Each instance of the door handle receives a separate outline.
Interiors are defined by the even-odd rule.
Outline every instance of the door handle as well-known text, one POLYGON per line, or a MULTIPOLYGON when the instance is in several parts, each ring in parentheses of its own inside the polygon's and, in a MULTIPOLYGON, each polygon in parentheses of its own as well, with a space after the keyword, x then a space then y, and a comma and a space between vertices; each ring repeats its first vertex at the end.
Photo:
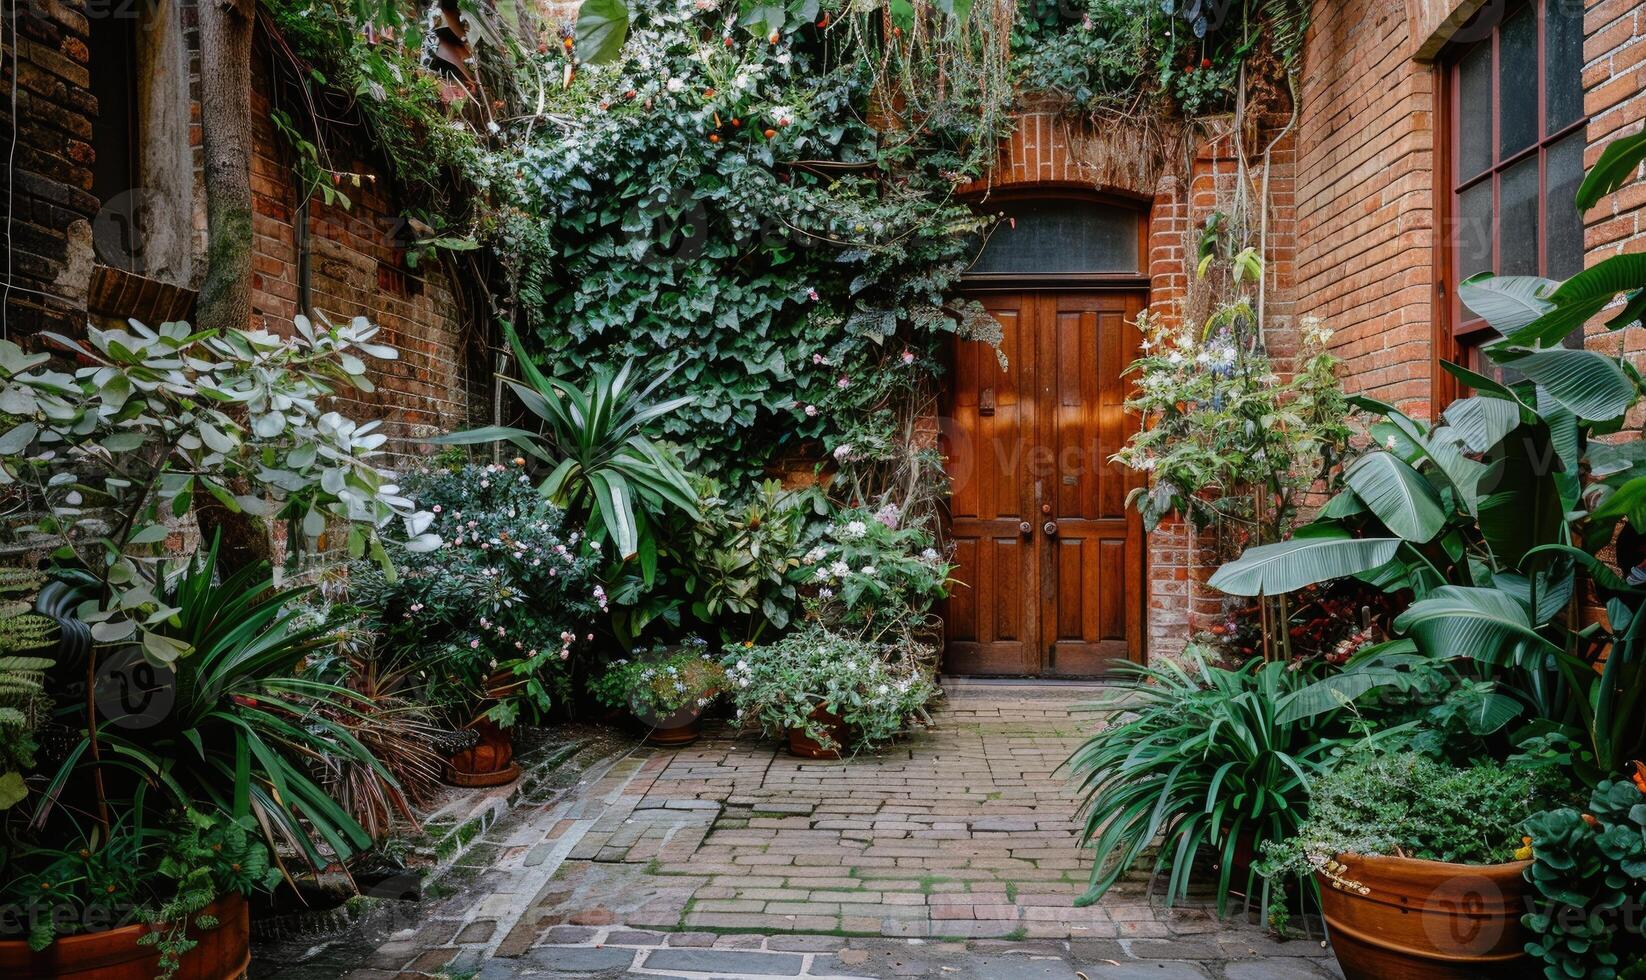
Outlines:
POLYGON ((1026 538, 1032 536, 1033 527, 1030 522, 1025 521, 1020 523, 1019 531, 1022 536, 1026 538))
POLYGON ((1056 522, 1052 521, 1048 521, 1044 525, 1042 529, 1047 536, 1055 536, 1058 532, 1058 526, 1056 522))

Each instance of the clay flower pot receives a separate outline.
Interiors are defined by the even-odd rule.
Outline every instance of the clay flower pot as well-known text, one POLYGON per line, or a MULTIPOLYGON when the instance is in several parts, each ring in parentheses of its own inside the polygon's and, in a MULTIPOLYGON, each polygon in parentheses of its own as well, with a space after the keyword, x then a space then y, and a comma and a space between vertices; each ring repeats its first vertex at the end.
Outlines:
POLYGON ((1459 980, 1489 976, 1497 980, 1538 975, 1533 963, 1523 950, 1526 937, 1519 918, 1525 909, 1525 861, 1483 866, 1453 864, 1404 858, 1339 854, 1335 871, 1318 873, 1322 909, 1333 949, 1346 980, 1459 980))
POLYGON ((639 718, 640 723, 649 729, 645 740, 651 745, 663 747, 681 747, 696 742, 701 735, 701 709, 694 704, 687 704, 666 717, 657 718, 639 718))
POLYGON ((846 744, 848 732, 845 722, 839 715, 828 710, 820 703, 812 711, 810 719, 822 726, 835 747, 826 747, 819 741, 808 736, 804 728, 791 728, 788 732, 788 750, 793 756, 815 759, 841 759, 841 748, 846 744))
MULTIPOLYGON (((137 944, 139 939, 150 931, 146 925, 133 925, 100 932, 61 937, 43 951, 33 952, 24 940, 0 942, 0 975, 12 980, 43 980, 47 978, 74 978, 78 980, 152 980, 158 974, 158 952, 151 946, 137 944)), ((244 975, 250 964, 248 911, 244 897, 236 893, 219 898, 203 911, 219 920, 218 927, 204 932, 191 928, 189 934, 199 944, 182 957, 176 980, 236 980, 244 975)))
MULTIPOLYGON (((458 787, 490 787, 504 785, 518 779, 521 769, 513 759, 512 734, 481 714, 468 727, 479 735, 475 745, 449 757, 443 771, 443 781, 458 787)), ((487 692, 489 699, 496 700, 514 693, 524 686, 526 680, 501 672, 488 678, 487 692)))

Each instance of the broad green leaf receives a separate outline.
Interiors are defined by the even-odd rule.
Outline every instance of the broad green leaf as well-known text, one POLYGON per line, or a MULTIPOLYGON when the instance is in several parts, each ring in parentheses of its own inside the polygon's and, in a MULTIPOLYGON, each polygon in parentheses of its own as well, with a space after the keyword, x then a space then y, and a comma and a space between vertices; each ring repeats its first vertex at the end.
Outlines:
POLYGON ((1555 475, 1562 467, 1545 425, 1522 425, 1494 445, 1477 488, 1479 528, 1494 556, 1504 569, 1518 568, 1527 552, 1540 545, 1559 542, 1565 528, 1565 513, 1555 475))
POLYGON ((1484 272, 1468 279, 1458 285, 1459 299, 1472 311, 1487 321, 1500 335, 1508 336, 1525 327, 1554 308, 1554 304, 1549 297, 1560 284, 1554 280, 1533 276, 1496 276, 1484 272))
POLYGON ((1500 354, 1494 353, 1494 359, 1511 366, 1536 384, 1551 397, 1583 420, 1604 422, 1623 415, 1637 398, 1639 390, 1614 359, 1594 351, 1561 347, 1535 351, 1505 351, 1500 354))
POLYGON ((1470 453, 1486 453, 1511 431, 1521 424, 1522 419, 1518 403, 1488 396, 1474 396, 1455 401, 1444 410, 1442 415, 1452 431, 1470 453))
POLYGON ((1594 166, 1590 169, 1575 195, 1576 207, 1585 211, 1594 207, 1605 196, 1618 190, 1634 179, 1642 161, 1646 159, 1646 131, 1616 138, 1608 143, 1594 166))
POLYGON ((574 31, 576 56, 579 61, 588 64, 598 64, 611 61, 618 57, 626 40, 630 23, 629 10, 624 0, 585 0, 579 9, 574 31))
POLYGON ((1446 514, 1439 497, 1431 484, 1409 465, 1390 452, 1373 452, 1362 456, 1351 465, 1345 475, 1347 484, 1389 530, 1405 540, 1421 543, 1431 540, 1445 524, 1446 514))
POLYGON ((1235 561, 1224 565, 1208 580, 1211 586, 1231 595, 1250 596, 1283 594, 1317 583, 1371 571, 1392 560, 1401 542, 1398 538, 1357 539, 1345 537, 1310 537, 1250 548, 1235 561))
POLYGON ((1424 651, 1433 656, 1449 659, 1474 659, 1497 663, 1523 659, 1525 654, 1559 655, 1562 651, 1532 629, 1526 608, 1507 594, 1496 589, 1453 586, 1444 586, 1411 606, 1394 621, 1396 630, 1410 635, 1424 651))

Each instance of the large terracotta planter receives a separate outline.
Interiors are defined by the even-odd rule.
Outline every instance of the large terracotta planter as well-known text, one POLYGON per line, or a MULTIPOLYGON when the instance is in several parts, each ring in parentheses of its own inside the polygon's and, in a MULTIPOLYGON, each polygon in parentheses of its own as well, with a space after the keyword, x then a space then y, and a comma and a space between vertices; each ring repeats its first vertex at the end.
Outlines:
POLYGON ((820 742, 807 736, 804 729, 798 728, 790 729, 788 733, 788 751, 794 756, 813 759, 841 759, 841 750, 846 743, 848 735, 847 727, 840 716, 819 705, 811 713, 811 719, 823 727, 834 744, 832 748, 826 747, 820 742))
POLYGON ((473 747, 449 757, 445 765, 442 778, 448 784, 461 787, 490 787, 504 785, 520 777, 520 767, 513 759, 512 735, 487 718, 480 718, 470 726, 480 737, 473 747))
POLYGON ((694 743, 701 735, 701 710, 694 705, 686 705, 668 716, 654 719, 648 724, 644 718, 639 721, 648 728, 646 740, 651 745, 662 747, 681 747, 694 743))
MULTIPOLYGON (((33 952, 24 941, 0 941, 0 975, 10 980, 43 980, 47 978, 75 978, 79 980, 152 980, 158 974, 158 953, 153 947, 138 945, 137 939, 149 932, 148 926, 134 925, 101 932, 62 937, 42 952, 33 952)), ((245 975, 250 963, 248 910, 243 896, 234 894, 218 899, 204 911, 219 921, 217 928, 205 932, 189 931, 199 944, 183 956, 176 980, 237 980, 245 975)))
POLYGON ((1498 980, 1535 976, 1538 971, 1523 949, 1526 937, 1519 919, 1525 910, 1525 861, 1485 866, 1461 865, 1394 857, 1338 855, 1336 872, 1318 874, 1322 908, 1333 949, 1346 980, 1461 980, 1488 977, 1498 980))

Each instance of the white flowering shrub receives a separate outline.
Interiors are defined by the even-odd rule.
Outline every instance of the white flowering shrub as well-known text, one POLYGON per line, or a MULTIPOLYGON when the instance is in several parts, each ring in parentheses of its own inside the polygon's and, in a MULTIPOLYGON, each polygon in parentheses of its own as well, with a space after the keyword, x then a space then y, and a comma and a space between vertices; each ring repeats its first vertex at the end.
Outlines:
POLYGON ((433 515, 428 529, 440 538, 437 549, 410 555, 391 548, 400 574, 388 576, 374 563, 360 561, 350 570, 349 599, 376 639, 377 655, 421 683, 423 699, 444 713, 454 726, 465 725, 478 711, 505 728, 522 716, 541 714, 568 691, 574 656, 590 649, 591 625, 609 602, 596 577, 601 548, 577 530, 567 528, 564 513, 544 501, 523 465, 471 464, 449 469, 422 470, 406 475, 406 491, 433 515))
POLYGON ((1190 326, 1169 325, 1146 310, 1138 316, 1137 327, 1144 334, 1143 354, 1128 370, 1137 377, 1137 392, 1126 407, 1142 419, 1142 427, 1113 459, 1148 476, 1148 486, 1133 491, 1130 503, 1138 509, 1151 532, 1166 515, 1177 511, 1202 526, 1218 518, 1232 518, 1250 525, 1256 537, 1269 541, 1288 524, 1300 494, 1331 471, 1347 446, 1349 406, 1337 377, 1338 360, 1327 350, 1331 332, 1313 318, 1304 318, 1293 374, 1284 380, 1255 340, 1250 304, 1242 300, 1218 308, 1201 332, 1190 326))
POLYGON ((653 720, 667 718, 685 709, 700 711, 708 707, 727 686, 727 673, 710 650, 708 642, 698 637, 691 637, 677 645, 659 645, 636 653, 633 657, 614 660, 588 685, 596 700, 607 708, 630 711, 643 719, 653 720))
POLYGON ((338 325, 298 317, 289 338, 264 331, 195 332, 186 322, 164 323, 155 330, 133 320, 125 331, 88 328, 86 340, 41 334, 80 363, 73 371, 57 370, 50 356, 0 340, 0 483, 19 484, 44 517, 40 528, 60 541, 54 558, 87 574, 90 598, 80 611, 99 643, 135 642, 157 663, 189 654, 188 645, 156 629, 177 613, 158 598, 170 521, 186 516, 202 494, 231 510, 288 521, 289 555, 313 546, 331 524, 346 524, 348 550, 387 563, 383 534, 393 521, 410 550, 428 549, 438 542, 427 530, 433 515, 419 511, 377 464, 386 438, 374 422, 358 423, 330 406, 340 389, 372 390, 365 358, 393 359, 394 348, 372 342, 378 328, 362 318, 338 325))
POLYGON ((946 596, 953 566, 937 548, 931 534, 919 524, 908 522, 895 504, 888 503, 876 509, 850 508, 838 511, 819 542, 804 554, 790 579, 806 588, 808 609, 813 618, 838 631, 881 642, 901 641, 928 624, 931 606, 946 596))
POLYGON ((827 748, 838 748, 820 711, 843 720, 851 743, 860 747, 884 744, 916 722, 929 722, 925 707, 939 693, 928 666, 930 658, 903 646, 890 646, 833 632, 814 622, 771 645, 732 647, 723 661, 738 724, 776 737, 797 729, 827 748))

